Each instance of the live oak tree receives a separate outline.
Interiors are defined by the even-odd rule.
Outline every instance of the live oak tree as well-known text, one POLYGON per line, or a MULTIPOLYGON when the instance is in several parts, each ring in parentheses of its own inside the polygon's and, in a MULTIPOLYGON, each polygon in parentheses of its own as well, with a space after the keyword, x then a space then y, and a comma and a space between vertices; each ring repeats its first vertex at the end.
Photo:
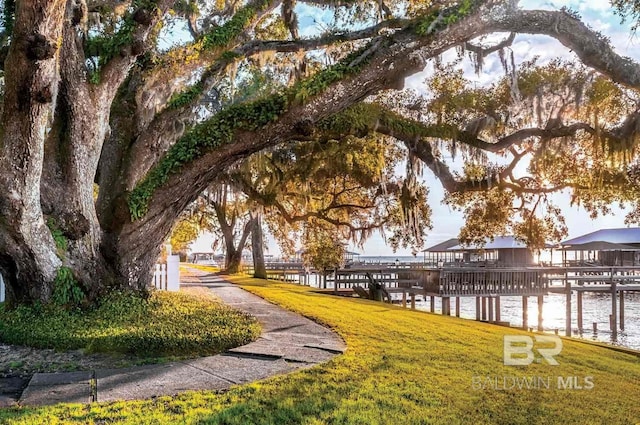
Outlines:
POLYGON ((265 261, 258 261, 264 250, 262 220, 266 224, 285 254, 292 255, 298 243, 308 252, 312 242, 320 239, 316 234, 330 235, 331 244, 341 248, 350 241, 361 246, 375 230, 391 234, 389 241, 394 248, 421 245, 423 235, 430 226, 430 210, 426 200, 427 189, 419 184, 413 175, 404 180, 395 176, 395 169, 402 158, 402 152, 390 138, 344 136, 341 140, 319 139, 305 143, 294 142, 281 145, 239 163, 218 176, 218 181, 202 194, 179 223, 179 229, 193 220, 208 215, 214 217, 208 230, 213 231, 224 243, 226 256, 225 269, 234 273, 239 270, 242 252, 248 243, 250 234, 256 273, 260 275, 265 261), (407 196, 407 191, 413 191, 413 197, 407 196))
MULTIPOLYGON (((507 197, 564 187, 574 190, 575 201, 602 208, 601 198, 637 202, 634 191, 637 178, 635 150, 638 128, 637 91, 640 86, 640 65, 615 53, 606 38, 589 28, 571 11, 520 10, 514 0, 408 2, 299 0, 337 13, 337 26, 314 38, 304 38, 297 23, 295 2, 262 0, 232 2, 155 0, 4 0, 2 92, 0 136, 0 271, 5 279, 9 304, 49 301, 56 288, 75 286, 91 301, 113 288, 143 289, 150 280, 152 266, 178 215, 222 172, 242 158, 284 142, 308 140, 328 134, 375 132, 395 137, 434 172, 457 203, 456 194, 501 191, 507 197), (443 102, 422 114, 381 97, 375 106, 363 101, 402 88, 404 78, 437 61, 442 53, 458 47, 473 55, 479 64, 486 54, 503 54, 513 37, 495 46, 480 46, 477 38, 494 32, 540 34, 556 38, 582 60, 589 78, 584 87, 597 89, 600 80, 625 98, 613 118, 597 107, 588 116, 577 110, 560 109, 544 120, 513 120, 503 107, 522 109, 527 95, 517 87, 515 71, 496 115, 488 107, 467 115, 470 105, 443 102), (479 151, 534 155, 533 183, 511 176, 508 167, 470 159, 470 175, 450 173, 442 152, 463 146, 479 151), (266 69, 290 84, 257 100, 239 99, 222 107, 218 95, 223 87, 233 83, 248 64, 266 69), (576 152, 588 169, 568 186, 559 181, 548 165, 576 152), (192 38, 167 49, 165 28, 183 22, 192 38), (356 118, 345 126, 344 113, 356 118), (587 158, 599 152, 603 154, 592 162, 587 158), (608 188, 624 187, 609 196, 608 188), (94 200, 94 182, 100 187, 94 200)), ((637 19, 637 1, 615 0, 614 5, 629 19, 637 19)), ((538 100, 558 95, 543 90, 538 100)))
POLYGON ((390 234, 388 238, 393 248, 421 246, 424 233, 430 228, 430 210, 426 200, 428 190, 411 175, 404 179, 394 174, 403 157, 402 152, 390 137, 360 137, 345 135, 338 140, 319 136, 319 131, 314 140, 304 143, 297 142, 280 145, 229 170, 226 179, 254 203, 261 206, 269 229, 285 254, 292 255, 299 241, 304 250, 314 232, 330 234, 334 243, 341 246, 351 242, 360 247, 375 230, 385 235, 390 234))

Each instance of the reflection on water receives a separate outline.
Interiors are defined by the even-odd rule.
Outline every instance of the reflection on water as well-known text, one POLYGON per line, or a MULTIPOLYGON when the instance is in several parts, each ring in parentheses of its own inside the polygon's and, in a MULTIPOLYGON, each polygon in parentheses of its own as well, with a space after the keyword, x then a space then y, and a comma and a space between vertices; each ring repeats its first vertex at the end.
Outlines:
MULTIPOLYGON (((583 331, 579 334, 577 322, 577 297, 575 292, 572 296, 572 331, 573 335, 637 349, 640 349, 640 294, 625 293, 625 331, 618 330, 617 341, 613 341, 610 329, 609 318, 611 311, 611 298, 609 294, 584 293, 583 299, 583 331), (597 323, 597 334, 593 332, 593 322, 597 323)), ((558 329, 560 335, 565 335, 565 294, 550 294, 544 297, 543 312, 543 326, 545 331, 553 331, 558 329)), ((522 327, 522 296, 505 296, 500 298, 501 321, 509 322, 511 326, 522 327)), ((475 297, 461 297, 460 314, 462 318, 475 319, 475 297)), ((528 326, 536 329, 538 312, 537 297, 529 297, 528 304, 528 326)), ((430 306, 429 299, 416 302, 416 308, 429 311, 430 306)), ((441 298, 436 298, 436 312, 441 313, 441 298)), ((455 312, 455 300, 451 299, 451 312, 455 312)))
MULTIPOLYGON (((640 350, 640 293, 625 293, 625 331, 618 330, 617 340, 613 341, 610 329, 609 318, 611 311, 611 294, 590 293, 586 291, 583 295, 583 324, 584 328, 580 334, 577 324, 577 294, 572 294, 572 336, 586 338, 628 347, 640 350), (597 334, 593 332, 593 322, 597 323, 597 334)), ((565 294, 549 294, 544 297, 543 316, 543 327, 545 331, 552 332, 557 329, 560 335, 565 335, 565 294)), ((518 296, 506 297, 501 297, 501 321, 508 322, 513 326, 522 327, 522 298, 518 296)), ((360 257, 369 264, 393 264, 397 258, 401 263, 422 262, 422 257, 360 257)), ((475 320, 475 297, 461 297, 461 317, 475 320)), ((538 312, 537 297, 531 296, 528 300, 528 322, 529 327, 537 328, 537 318, 538 312)), ((429 311, 430 306, 428 299, 416 303, 416 308, 429 311)), ((311 275, 307 283, 315 287, 320 287, 318 276, 311 275)), ((441 299, 436 297, 436 312, 441 313, 441 299)), ((451 299, 451 306, 452 315, 455 311, 455 299, 451 299)), ((393 298, 400 298, 399 294, 393 298)))

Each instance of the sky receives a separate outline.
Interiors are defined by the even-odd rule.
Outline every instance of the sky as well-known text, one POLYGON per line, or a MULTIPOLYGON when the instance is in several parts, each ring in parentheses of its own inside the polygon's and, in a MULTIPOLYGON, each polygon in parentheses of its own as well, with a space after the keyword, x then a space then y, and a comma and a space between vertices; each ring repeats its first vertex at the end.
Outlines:
MULTIPOLYGON (((566 0, 547 1, 521 0, 520 4, 523 9, 538 9, 557 10, 564 6, 578 11, 584 22, 609 37, 616 51, 623 56, 628 56, 640 61, 640 35, 632 36, 628 25, 620 23, 620 18, 614 15, 608 0, 590 0, 586 1, 566 0)), ((433 212, 432 217, 433 229, 426 235, 425 248, 448 239, 456 237, 463 222, 462 213, 452 210, 442 203, 444 191, 439 182, 426 170, 423 178, 430 189, 429 200, 433 212)), ((625 211, 613 207, 614 214, 593 219, 582 209, 571 205, 567 193, 554 196, 554 201, 562 210, 565 216, 569 232, 568 239, 603 228, 625 227, 624 222, 625 211)), ((554 39, 541 36, 517 35, 512 47, 517 64, 539 55, 539 63, 544 63, 556 57, 576 59, 571 52, 554 39)), ((300 5, 298 9, 301 35, 311 35, 325 30, 331 26, 332 13, 300 5)), ((504 74, 497 53, 485 58, 483 70, 480 74, 476 74, 469 60, 464 67, 466 77, 482 85, 492 82, 504 74)), ((377 232, 361 247, 349 246, 350 250, 358 252, 365 256, 380 256, 389 255, 400 256, 411 255, 411 249, 402 249, 394 253, 385 243, 382 237, 377 232)), ((419 92, 424 91, 423 83, 429 72, 428 68, 423 72, 405 79, 405 88, 415 89, 419 92)), ((210 251, 212 235, 202 235, 192 246, 192 250, 196 252, 210 251)), ((269 253, 278 257, 279 251, 272 238, 268 238, 269 253)))

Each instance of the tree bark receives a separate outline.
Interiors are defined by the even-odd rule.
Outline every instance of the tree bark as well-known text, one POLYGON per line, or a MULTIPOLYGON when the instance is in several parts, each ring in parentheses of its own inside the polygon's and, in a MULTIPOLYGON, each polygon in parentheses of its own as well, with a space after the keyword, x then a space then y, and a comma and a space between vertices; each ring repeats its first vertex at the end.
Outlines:
POLYGON ((227 250, 226 255, 225 268, 227 273, 234 274, 239 273, 242 261, 242 253, 246 245, 248 237, 251 232, 251 219, 245 223, 239 240, 236 247, 234 233, 223 233, 227 250))
POLYGON ((254 269, 254 277, 257 278, 266 279, 267 277, 264 254, 264 242, 262 226, 262 213, 259 211, 254 211, 251 220, 251 238, 252 242, 251 244, 254 269))
POLYGON ((0 194, 0 271, 5 279, 8 304, 27 302, 34 300, 47 301, 52 294, 52 285, 61 262, 56 253, 55 243, 45 223, 40 203, 40 185, 44 154, 44 138, 48 130, 49 117, 54 111, 57 98, 57 84, 60 77, 57 65, 60 52, 56 42, 62 37, 61 26, 54 24, 61 21, 64 13, 65 0, 42 2, 24 0, 17 2, 13 38, 5 64, 5 88, 2 121, 2 140, 0 144, 0 185, 3 189, 0 194))

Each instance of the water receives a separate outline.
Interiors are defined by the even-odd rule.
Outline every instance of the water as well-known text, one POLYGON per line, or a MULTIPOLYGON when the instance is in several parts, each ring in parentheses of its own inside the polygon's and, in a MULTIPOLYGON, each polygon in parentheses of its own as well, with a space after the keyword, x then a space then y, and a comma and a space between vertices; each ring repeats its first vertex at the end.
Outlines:
MULTIPOLYGON (((640 350, 640 293, 625 293, 625 331, 618 331, 617 340, 613 341, 609 323, 609 315, 611 311, 611 299, 609 295, 593 293, 583 293, 583 331, 579 334, 577 322, 577 294, 572 294, 572 332, 573 336, 610 343, 640 350), (597 322, 597 333, 593 334, 593 322, 597 322)), ((557 328, 560 335, 565 335, 565 311, 566 299, 564 294, 550 294, 544 297, 543 312, 543 329, 551 333, 557 328)), ((500 298, 501 321, 509 322, 511 326, 522 327, 522 296, 504 296, 500 298)), ((475 310, 476 304, 475 297, 461 297, 460 312, 461 317, 475 320, 476 316, 475 310)), ((529 297, 528 306, 528 326, 536 329, 538 312, 537 297, 529 297)), ((420 299, 416 304, 416 309, 428 311, 430 307, 430 301, 420 299)), ((436 297, 435 308, 436 312, 441 313, 441 298, 436 297)), ((455 312, 455 300, 451 299, 451 311, 455 312)))
MULTIPOLYGON (((640 293, 625 293, 625 331, 618 330, 617 340, 613 340, 609 322, 609 316, 611 312, 611 294, 590 293, 586 291, 583 295, 583 331, 579 332, 577 322, 577 294, 572 294, 572 336, 614 344, 636 349, 640 349, 640 293), (597 323, 597 333, 593 332, 593 322, 597 323)), ((560 335, 566 335, 565 313, 566 296, 562 294, 549 294, 544 297, 543 314, 543 330, 549 332, 553 332, 557 329, 560 335)), ((501 321, 509 322, 511 326, 522 327, 522 296, 504 296, 500 298, 501 321)), ((393 264, 397 260, 401 263, 420 263, 424 261, 422 255, 415 256, 362 256, 356 257, 356 261, 372 264, 393 264)), ((476 316, 475 308, 476 304, 475 297, 461 297, 460 315, 464 318, 475 320, 476 316)), ((528 298, 528 326, 536 329, 538 313, 537 296, 528 298)), ((430 307, 429 300, 418 297, 421 301, 416 301, 416 309, 429 311, 430 307)), ((441 298, 436 297, 436 312, 441 313, 441 298)), ((455 300, 451 300, 451 310, 455 313, 455 300)))

